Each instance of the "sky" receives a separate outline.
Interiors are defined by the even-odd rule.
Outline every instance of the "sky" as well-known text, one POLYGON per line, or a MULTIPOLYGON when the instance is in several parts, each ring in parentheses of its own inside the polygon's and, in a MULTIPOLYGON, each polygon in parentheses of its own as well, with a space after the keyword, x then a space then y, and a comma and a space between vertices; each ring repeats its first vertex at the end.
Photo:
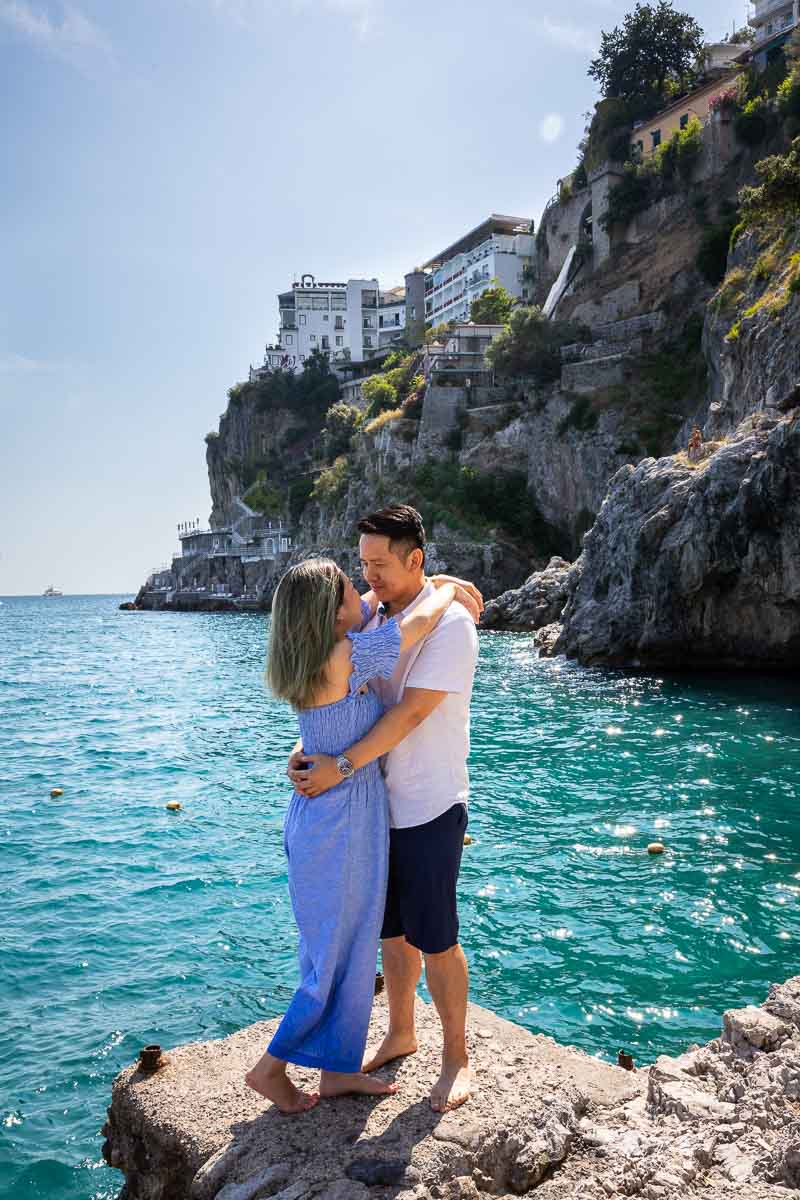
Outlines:
MULTIPOLYGON (((206 526, 210 509, 204 435, 218 426, 229 386, 247 375, 277 331, 277 296, 305 271, 324 279, 377 276, 385 288, 495 211, 538 219, 559 178, 572 170, 587 111, 598 97, 586 70, 603 30, 614 28, 632 5, 608 0, 509 0, 500 8, 474 0, 77 0, 0 0, 0 595, 39 594, 51 583, 66 593, 134 593, 152 568, 166 564, 177 544, 177 523, 197 519, 206 526)), ((712 41, 746 17, 746 0, 686 0, 712 41)))

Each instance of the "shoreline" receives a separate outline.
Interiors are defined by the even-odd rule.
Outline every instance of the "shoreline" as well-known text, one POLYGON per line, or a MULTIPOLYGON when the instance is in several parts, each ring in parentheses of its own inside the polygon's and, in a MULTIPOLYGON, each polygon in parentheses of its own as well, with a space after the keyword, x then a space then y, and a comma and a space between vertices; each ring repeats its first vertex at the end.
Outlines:
MULTIPOLYGON (((104 1134, 103 1157, 127 1176, 120 1200, 256 1200, 269 1195, 286 1200, 395 1200, 480 1200, 483 1196, 535 1193, 550 1200, 601 1200, 609 1196, 638 1196, 645 1200, 686 1198, 776 1200, 800 1185, 800 975, 771 986, 763 1004, 725 1011, 720 1037, 631 1070, 606 1063, 544 1035, 534 1034, 474 1004, 469 1007, 469 1047, 478 1086, 468 1105, 444 1115, 431 1112, 426 1095, 438 1071, 440 1037, 435 1010, 417 998, 420 1053, 391 1065, 381 1074, 398 1081, 400 1092, 385 1099, 353 1098, 323 1103, 302 1118, 286 1119, 243 1085, 243 1074, 279 1021, 259 1022, 217 1041, 190 1043, 167 1050, 164 1068, 148 1074, 135 1062, 116 1076, 104 1134)), ((374 1005, 370 1043, 381 1037, 389 1018, 384 999, 374 1005)), ((291 1070, 301 1085, 312 1083, 313 1072, 291 1070)))

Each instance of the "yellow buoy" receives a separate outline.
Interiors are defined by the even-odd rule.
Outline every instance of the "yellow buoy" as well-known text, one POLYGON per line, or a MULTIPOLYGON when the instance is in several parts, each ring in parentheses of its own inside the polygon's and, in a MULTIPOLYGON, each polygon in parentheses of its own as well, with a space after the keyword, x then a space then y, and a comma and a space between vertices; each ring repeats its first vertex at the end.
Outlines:
POLYGON ((61 788, 55 787, 51 789, 50 794, 51 798, 55 798, 63 795, 63 789, 61 788))
POLYGON ((665 847, 663 843, 659 842, 653 842, 647 845, 647 850, 649 854, 660 854, 665 851, 665 847))
POLYGON ((181 810, 182 806, 180 802, 176 801, 168 801, 166 804, 166 809, 172 811, 176 811, 181 810))
POLYGON ((463 840, 463 845, 468 846, 474 844, 474 840, 469 834, 465 834, 463 840))

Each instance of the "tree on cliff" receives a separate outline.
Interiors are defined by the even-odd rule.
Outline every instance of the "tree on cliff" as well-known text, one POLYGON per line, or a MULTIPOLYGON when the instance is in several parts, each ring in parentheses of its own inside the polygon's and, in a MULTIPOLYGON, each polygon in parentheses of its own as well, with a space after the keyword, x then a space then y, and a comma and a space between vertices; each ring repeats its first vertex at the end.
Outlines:
POLYGON ((361 424, 362 414, 357 408, 342 401, 340 401, 330 407, 326 415, 324 434, 325 452, 327 460, 332 461, 338 456, 350 450, 353 436, 361 424))
POLYGON ((521 306, 512 311, 508 327, 493 340, 486 353, 486 358, 500 377, 527 377, 540 387, 559 379, 561 371, 560 346, 588 339, 588 332, 576 322, 548 320, 538 306, 521 306))
POLYGON ((704 36, 701 26, 690 14, 675 11, 670 0, 658 0, 655 4, 637 3, 633 12, 627 14, 621 27, 617 26, 610 33, 602 31, 599 55, 590 62, 588 74, 596 80, 605 98, 619 98, 629 104, 633 118, 654 111, 665 101, 668 81, 681 81, 691 75, 702 51, 704 36))
POLYGON ((470 320, 477 324, 499 324, 504 325, 508 323, 513 305, 513 297, 501 284, 489 288, 471 303, 470 310, 470 320))
POLYGON ((779 219, 797 220, 800 216, 800 137, 796 137, 785 154, 769 156, 756 163, 755 169, 761 181, 758 186, 747 186, 739 191, 740 210, 744 224, 752 228, 758 228, 767 222, 779 219))

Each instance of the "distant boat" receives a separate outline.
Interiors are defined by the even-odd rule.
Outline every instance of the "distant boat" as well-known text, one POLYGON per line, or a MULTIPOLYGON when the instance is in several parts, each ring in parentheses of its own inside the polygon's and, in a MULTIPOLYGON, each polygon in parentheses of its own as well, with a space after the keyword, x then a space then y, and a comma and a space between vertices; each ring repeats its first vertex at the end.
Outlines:
POLYGON ((44 597, 62 597, 64 593, 60 590, 56 589, 50 584, 46 589, 43 594, 44 597))

